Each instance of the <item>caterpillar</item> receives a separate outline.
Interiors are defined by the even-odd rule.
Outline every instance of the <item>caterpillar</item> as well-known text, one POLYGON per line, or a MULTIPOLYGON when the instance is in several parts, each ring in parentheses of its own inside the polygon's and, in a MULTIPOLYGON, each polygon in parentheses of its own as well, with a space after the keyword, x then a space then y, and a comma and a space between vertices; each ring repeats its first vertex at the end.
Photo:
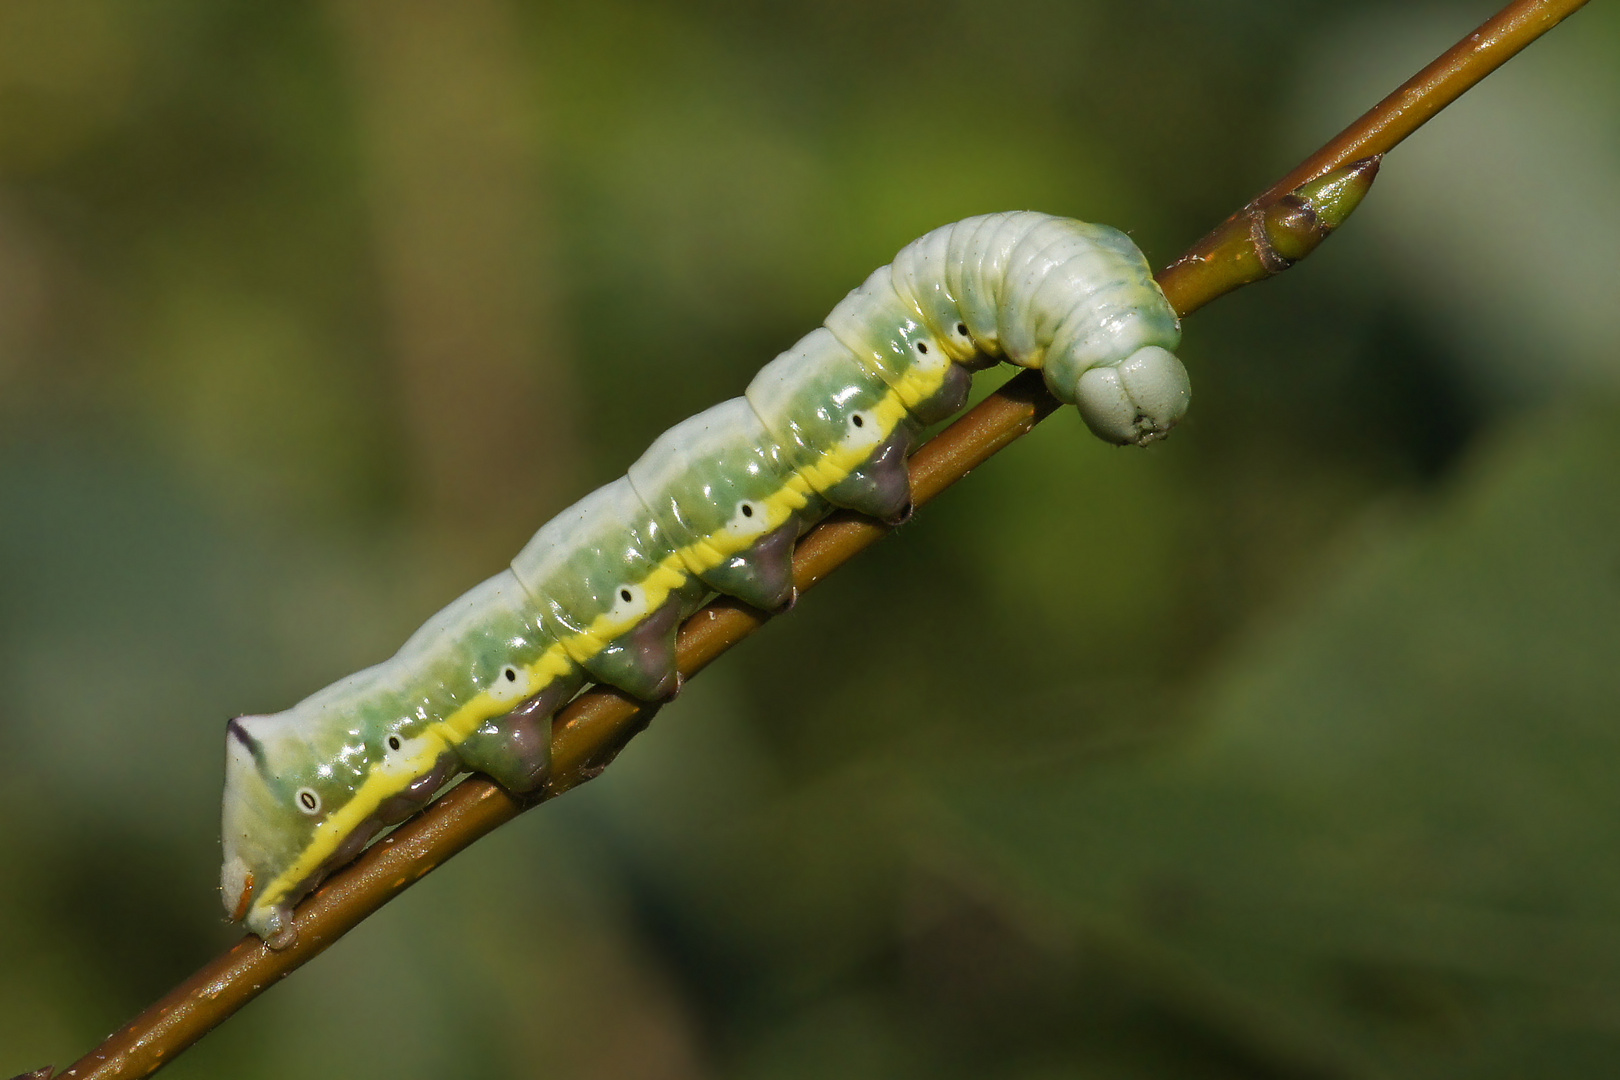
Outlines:
POLYGON ((292 906, 381 832, 418 810, 455 774, 481 771, 515 792, 533 791, 548 778, 551 717, 588 682, 611 684, 642 700, 659 701, 678 691, 674 639, 680 620, 718 592, 771 611, 793 602, 791 559, 796 538, 836 507, 899 523, 912 508, 905 458, 922 429, 964 406, 972 374, 1003 359, 1041 372, 1054 397, 1077 408, 1092 432, 1113 443, 1142 445, 1164 436, 1186 411, 1190 396, 1186 372, 1176 356, 1180 325, 1138 248, 1117 229, 1028 211, 978 216, 936 229, 910 244, 834 307, 824 323, 765 366, 739 396, 692 417, 659 436, 625 475, 592 493, 542 527, 508 567, 435 614, 389 660, 349 676, 281 713, 237 717, 227 722, 221 890, 225 910, 276 949, 294 941, 292 906))

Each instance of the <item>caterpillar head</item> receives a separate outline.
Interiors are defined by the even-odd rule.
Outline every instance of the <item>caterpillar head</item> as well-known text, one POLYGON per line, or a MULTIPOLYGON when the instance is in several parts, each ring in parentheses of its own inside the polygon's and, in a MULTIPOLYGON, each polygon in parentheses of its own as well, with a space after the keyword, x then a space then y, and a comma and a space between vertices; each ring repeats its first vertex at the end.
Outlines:
POLYGON ((1119 445, 1143 445, 1164 437, 1186 413, 1190 400, 1190 385, 1187 373, 1178 358, 1166 349, 1152 344, 1138 349, 1117 364, 1089 368, 1080 375, 1074 390, 1074 401, 1089 428, 1100 438, 1119 445))

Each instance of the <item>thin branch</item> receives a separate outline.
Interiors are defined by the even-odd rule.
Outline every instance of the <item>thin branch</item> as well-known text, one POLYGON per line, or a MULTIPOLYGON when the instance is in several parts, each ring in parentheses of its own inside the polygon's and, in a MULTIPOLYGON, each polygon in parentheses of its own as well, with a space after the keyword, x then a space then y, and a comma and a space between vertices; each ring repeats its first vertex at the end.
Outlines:
MULTIPOLYGON (((330 879, 296 910, 297 941, 285 950, 273 951, 249 934, 59 1076, 108 1080, 149 1076, 264 990, 318 954, 399 893, 474 841, 537 804, 596 776, 651 718, 652 708, 608 687, 582 694, 558 716, 553 731, 554 777, 540 794, 521 799, 480 776, 470 777, 330 879)), ((1282 269, 1313 247, 1336 221, 1296 230, 1291 218, 1265 212, 1306 188, 1306 184, 1338 169, 1366 189, 1379 157, 1488 74, 1587 0, 1517 0, 1469 35, 1222 225, 1158 276, 1177 313, 1185 314, 1254 279, 1252 261, 1267 264, 1265 231, 1275 227, 1304 246, 1282 260, 1282 269)), ((915 504, 922 506, 1058 408, 1035 372, 1026 370, 919 450, 909 462, 915 504)), ((679 670, 688 678, 763 625, 771 616, 731 599, 720 599, 695 613, 681 628, 677 651, 679 670)), ((794 557, 794 582, 802 593, 891 529, 871 520, 840 512, 802 537, 794 557)))
POLYGON ((1232 281, 1227 274, 1207 272, 1229 246, 1235 233, 1246 232, 1254 212, 1274 203, 1305 184, 1356 161, 1385 154, 1498 67, 1585 4, 1588 0, 1515 0, 1437 58, 1211 232, 1158 275, 1161 285, 1183 316, 1252 279, 1232 281))

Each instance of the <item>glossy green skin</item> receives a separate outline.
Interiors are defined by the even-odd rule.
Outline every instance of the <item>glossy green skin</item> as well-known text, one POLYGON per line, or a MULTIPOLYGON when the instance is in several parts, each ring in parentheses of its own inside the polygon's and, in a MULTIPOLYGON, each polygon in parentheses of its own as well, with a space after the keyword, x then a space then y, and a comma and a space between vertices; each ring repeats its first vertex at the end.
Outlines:
POLYGON ((676 691, 674 637, 678 620, 717 590, 768 608, 792 601, 791 542, 835 505, 895 521, 911 507, 904 455, 920 428, 961 408, 971 371, 998 357, 1042 371, 1057 398, 1077 405, 1093 429, 1110 441, 1142 443, 1160 437, 1182 416, 1188 401, 1185 373, 1170 352, 1179 341, 1179 325, 1136 248, 1116 229, 1025 212, 970 218, 921 237, 842 301, 820 327, 762 369, 745 393, 666 431, 622 478, 593 493, 543 527, 504 572, 471 590, 428 622, 391 660, 349 677, 280 714, 236 718, 228 729, 222 891, 225 908, 276 947, 293 941, 292 905, 382 828, 420 806, 454 773, 476 769, 519 791, 537 787, 548 773, 550 718, 586 680, 608 683, 650 700, 676 691))

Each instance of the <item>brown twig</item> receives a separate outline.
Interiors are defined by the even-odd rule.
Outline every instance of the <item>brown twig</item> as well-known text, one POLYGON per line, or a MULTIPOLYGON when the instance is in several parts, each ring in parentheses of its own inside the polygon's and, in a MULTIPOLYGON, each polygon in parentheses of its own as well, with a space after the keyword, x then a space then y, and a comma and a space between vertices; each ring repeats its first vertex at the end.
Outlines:
MULTIPOLYGON (((103 1080, 148 1076, 270 986, 316 955, 391 899, 459 851, 521 812, 596 776, 651 717, 648 707, 610 688, 584 693, 560 714, 553 729, 554 778, 540 795, 520 800, 482 777, 472 776, 328 881, 296 912, 297 943, 273 952, 251 935, 214 960, 59 1076, 103 1080)), ((1263 214, 1309 181, 1356 162, 1345 174, 1369 183, 1375 159, 1587 0, 1516 0, 1418 74, 1158 275, 1165 293, 1181 315, 1255 278, 1240 262, 1266 258, 1254 222, 1268 220, 1288 233, 1290 219, 1263 214)), ((1026 432, 1057 407, 1035 372, 1023 372, 928 443, 909 461, 915 503, 921 506, 1026 432)), ((682 627, 677 651, 680 670, 688 678, 766 622, 769 616, 734 600, 720 599, 694 614, 682 627)), ((818 525, 801 540, 794 557, 795 582, 802 593, 890 530, 870 520, 841 513, 818 525)), ((1308 250, 1327 230, 1292 234, 1308 250)))
POLYGON ((1197 243, 1158 275, 1159 282, 1184 316, 1248 280, 1228 284, 1222 273, 1209 274, 1210 262, 1220 262, 1223 249, 1228 249, 1234 233, 1248 231, 1248 219, 1258 210, 1272 204, 1303 185, 1352 162, 1386 153, 1493 71, 1582 6, 1588 0, 1514 0, 1441 55, 1197 243))

